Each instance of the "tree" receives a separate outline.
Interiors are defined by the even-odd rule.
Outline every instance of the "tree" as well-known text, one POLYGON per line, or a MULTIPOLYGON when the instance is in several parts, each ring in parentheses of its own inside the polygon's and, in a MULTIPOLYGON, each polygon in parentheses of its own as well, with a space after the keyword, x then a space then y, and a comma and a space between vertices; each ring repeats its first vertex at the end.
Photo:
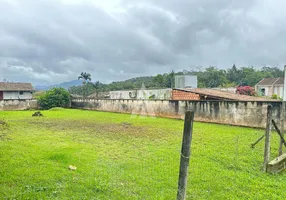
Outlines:
POLYGON ((91 81, 91 75, 89 73, 83 72, 82 72, 78 78, 78 80, 82 79, 83 80, 83 84, 86 84, 87 81, 91 81))
POLYGON ((165 83, 166 87, 170 88, 174 88, 175 86, 175 72, 173 69, 168 75, 167 73, 166 80, 166 85, 165 83))
POLYGON ((82 79, 83 81, 83 87, 84 85, 83 90, 83 96, 86 97, 86 89, 85 84, 86 86, 87 81, 91 81, 91 75, 89 74, 90 73, 82 72, 78 78, 78 80, 82 79))
POLYGON ((49 109, 55 107, 69 107, 70 103, 70 95, 68 91, 63 88, 54 88, 52 89, 47 91, 43 94, 38 97, 38 103, 41 109, 49 109))
POLYGON ((225 70, 219 70, 215 67, 208 67, 210 68, 206 68, 206 70, 202 72, 197 73, 198 76, 199 86, 203 87, 212 88, 222 86, 227 83, 228 83, 228 81, 226 77, 226 73, 225 70))
MULTIPOLYGON (((173 70, 169 73, 159 74, 155 76, 139 77, 133 78, 123 81, 119 81, 108 84, 98 83, 93 83, 97 86, 90 86, 91 82, 87 82, 87 83, 80 86, 70 88, 69 91, 73 94, 83 95, 83 90, 87 96, 88 95, 99 91, 104 92, 118 90, 127 90, 140 89, 143 82, 147 89, 156 88, 160 87, 163 88, 170 88, 174 87, 174 75, 196 75, 198 78, 198 87, 201 88, 226 87, 249 86, 255 86, 261 79, 271 77, 283 77, 283 72, 280 68, 274 67, 264 67, 260 68, 248 67, 238 67, 234 64, 231 68, 225 70, 214 67, 203 68, 201 67, 193 67, 189 70, 186 70, 175 72, 173 70)), ((83 72, 79 78, 85 80, 84 78, 88 74, 83 72)), ((90 79, 86 78, 86 81, 91 79, 89 74, 90 79)))
POLYGON ((241 86, 255 86, 261 79, 266 78, 265 75, 261 71, 257 70, 253 67, 243 67, 241 68, 242 72, 241 86))
POLYGON ((242 70, 237 68, 235 64, 234 64, 231 69, 228 69, 226 74, 226 78, 228 79, 230 83, 234 83, 234 85, 239 85, 243 84, 241 83, 243 75, 242 70))
POLYGON ((154 82, 156 87, 163 87, 164 82, 164 78, 163 75, 159 74, 158 75, 154 77, 153 82, 154 82))
POLYGON ((96 90, 100 88, 101 84, 99 81, 95 81, 97 82, 93 83, 93 86, 96 90))
POLYGON ((276 67, 268 67, 266 66, 262 68, 261 71, 263 73, 264 77, 275 77, 273 78, 283 77, 284 75, 284 74, 283 70, 280 69, 276 67))

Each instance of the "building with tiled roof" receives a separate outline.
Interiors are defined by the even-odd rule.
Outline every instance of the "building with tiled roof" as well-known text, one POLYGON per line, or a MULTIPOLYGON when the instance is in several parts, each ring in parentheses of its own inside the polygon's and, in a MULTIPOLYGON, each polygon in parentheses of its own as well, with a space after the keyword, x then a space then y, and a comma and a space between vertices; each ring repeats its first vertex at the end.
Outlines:
POLYGON ((175 100, 208 100, 229 101, 258 101, 263 102, 274 101, 278 101, 273 99, 261 97, 252 96, 237 94, 213 89, 205 88, 192 88, 188 89, 173 89, 172 99, 175 100))
POLYGON ((5 82, 0 82, 0 100, 4 100, 23 99, 32 99, 32 94, 34 90, 34 89, 31 83, 23 83, 5 82))
POLYGON ((262 96, 268 96, 270 97, 275 94, 279 97, 283 98, 284 81, 284 77, 280 77, 278 78, 265 78, 261 80, 261 81, 256 84, 255 89, 258 94, 262 96))

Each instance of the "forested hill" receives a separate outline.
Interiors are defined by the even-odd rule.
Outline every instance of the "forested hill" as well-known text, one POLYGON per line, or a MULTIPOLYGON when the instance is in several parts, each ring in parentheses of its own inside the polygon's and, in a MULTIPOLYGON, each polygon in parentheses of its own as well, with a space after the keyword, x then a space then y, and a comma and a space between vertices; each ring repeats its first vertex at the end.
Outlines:
POLYGON ((138 88, 142 87, 143 82, 146 88, 154 87, 155 86, 153 81, 153 77, 151 76, 147 76, 145 77, 140 77, 132 78, 124 81, 120 81, 109 83, 111 84, 106 84, 106 88, 108 89, 108 88, 112 90, 131 89, 138 88))
MULTIPOLYGON (((204 88, 225 87, 235 87, 241 85, 246 85, 253 86, 257 83, 263 78, 276 77, 283 77, 284 75, 282 70, 276 67, 265 67, 258 69, 251 67, 243 67, 239 68, 234 65, 233 64, 232 68, 226 69, 219 69, 215 67, 209 67, 203 70, 186 70, 179 72, 175 72, 173 71, 168 73, 160 74, 156 76, 139 77, 130 79, 123 81, 113 82, 109 84, 103 84, 99 82, 89 83, 85 86, 85 90, 87 94, 91 94, 97 91, 112 91, 116 90, 139 89, 144 82, 145 88, 170 88, 174 86, 174 75, 198 75, 198 87, 204 88)), ((73 94, 82 94, 83 86, 75 86, 70 88, 70 92, 73 94)))

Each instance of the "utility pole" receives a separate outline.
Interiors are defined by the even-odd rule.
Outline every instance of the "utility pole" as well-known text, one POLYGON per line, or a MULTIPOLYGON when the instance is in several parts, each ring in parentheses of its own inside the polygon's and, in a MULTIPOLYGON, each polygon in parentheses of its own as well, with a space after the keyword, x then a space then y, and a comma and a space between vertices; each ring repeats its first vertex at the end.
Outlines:
MULTIPOLYGON (((284 77, 283 94, 283 98, 281 111, 280 118, 280 122, 281 126, 280 128, 282 137, 284 137, 284 123, 285 113, 285 109, 286 93, 286 86, 285 88, 286 82, 286 65, 284 65, 284 77)), ((283 142, 281 138, 279 148, 279 156, 283 154, 283 142)))

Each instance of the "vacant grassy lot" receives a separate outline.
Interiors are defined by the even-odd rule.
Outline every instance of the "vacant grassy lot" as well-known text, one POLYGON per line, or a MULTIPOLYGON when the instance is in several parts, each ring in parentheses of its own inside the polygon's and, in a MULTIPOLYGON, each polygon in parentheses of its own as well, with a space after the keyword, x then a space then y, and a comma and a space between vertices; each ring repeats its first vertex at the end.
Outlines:
MULTIPOLYGON (((135 117, 130 115, 77 110, 54 109, 49 111, 43 111, 44 117, 31 117, 33 111, 0 112, 0 119, 6 121, 7 125, 0 124, 0 199, 175 199, 176 195, 183 121, 157 118, 135 117), (67 170, 69 165, 73 165, 77 167, 76 171, 67 170)), ((261 173, 263 159, 263 142, 257 145, 255 149, 250 149, 250 144, 263 134, 263 130, 236 127, 201 123, 195 123, 187 194, 189 199, 285 199, 285 188, 286 174, 272 175, 261 173)), ((278 144, 278 138, 275 134, 273 138, 272 159, 276 156, 278 144)))

